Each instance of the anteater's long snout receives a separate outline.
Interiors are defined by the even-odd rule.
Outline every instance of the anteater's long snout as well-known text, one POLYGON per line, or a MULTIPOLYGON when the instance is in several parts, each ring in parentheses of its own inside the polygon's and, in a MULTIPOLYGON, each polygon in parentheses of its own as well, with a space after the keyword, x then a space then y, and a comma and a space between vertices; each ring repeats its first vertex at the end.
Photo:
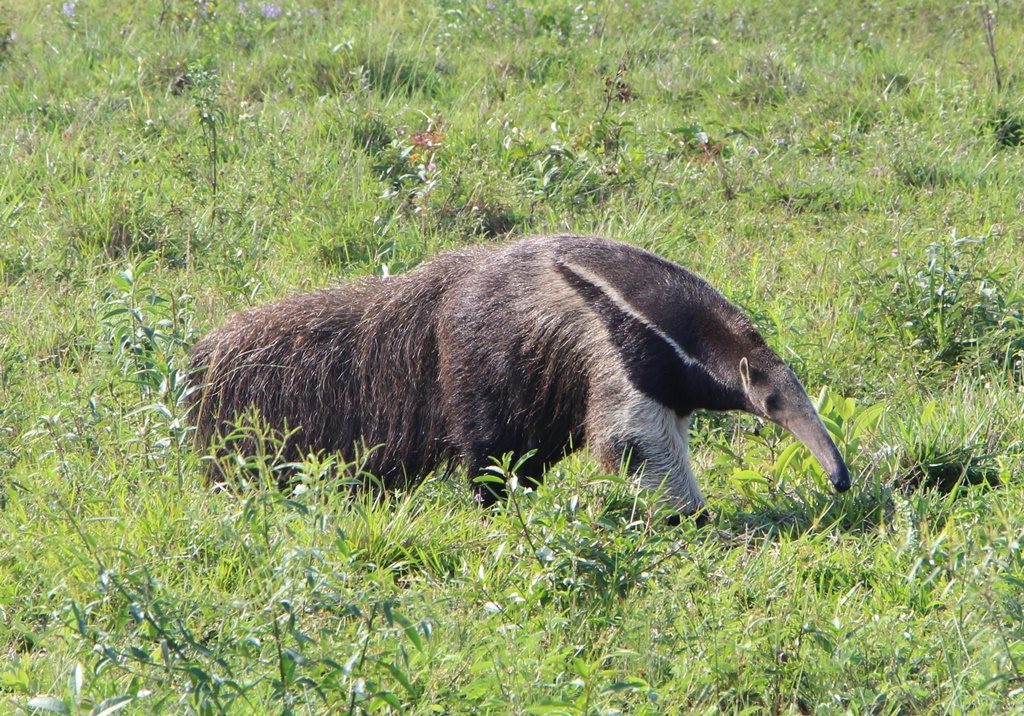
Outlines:
POLYGON ((778 416, 775 421, 790 432, 805 445, 828 475, 831 482, 837 492, 844 492, 850 488, 851 482, 848 467, 810 400, 804 394, 799 402, 799 408, 778 416))
POLYGON ((829 472, 829 478, 837 492, 845 492, 850 488, 851 484, 848 467, 840 457, 838 465, 835 470, 829 472))

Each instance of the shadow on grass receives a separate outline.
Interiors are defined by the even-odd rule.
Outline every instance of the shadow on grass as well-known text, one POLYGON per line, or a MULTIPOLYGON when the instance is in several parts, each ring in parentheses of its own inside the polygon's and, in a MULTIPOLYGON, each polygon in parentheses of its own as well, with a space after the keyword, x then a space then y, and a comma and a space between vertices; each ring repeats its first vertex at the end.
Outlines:
POLYGON ((772 502, 761 505, 762 509, 755 511, 739 510, 719 516, 718 527, 722 531, 740 538, 758 537, 771 539, 796 538, 806 534, 832 531, 850 534, 863 534, 875 531, 891 523, 894 507, 892 487, 871 483, 862 489, 841 495, 817 490, 800 490, 785 494, 772 502))

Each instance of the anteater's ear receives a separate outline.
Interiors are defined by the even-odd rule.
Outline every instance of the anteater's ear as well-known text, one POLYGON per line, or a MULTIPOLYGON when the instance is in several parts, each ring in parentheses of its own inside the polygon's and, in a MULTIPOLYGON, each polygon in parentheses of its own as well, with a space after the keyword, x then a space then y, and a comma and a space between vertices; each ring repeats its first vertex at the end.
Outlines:
POLYGON ((749 395, 751 391, 751 384, 748 361, 745 356, 740 359, 739 368, 742 386, 745 394, 749 395))

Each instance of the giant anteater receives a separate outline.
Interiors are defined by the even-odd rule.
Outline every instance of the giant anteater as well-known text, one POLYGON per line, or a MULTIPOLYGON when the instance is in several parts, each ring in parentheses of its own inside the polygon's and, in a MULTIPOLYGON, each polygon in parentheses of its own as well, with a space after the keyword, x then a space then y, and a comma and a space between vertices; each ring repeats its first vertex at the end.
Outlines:
MULTIPOLYGON (((584 443, 607 470, 618 469, 624 459, 646 487, 659 488, 676 509, 692 515, 705 505, 688 460, 688 419, 695 410, 743 410, 776 422, 794 433, 820 462, 839 492, 850 486, 848 469, 796 376, 766 344, 747 317, 705 281, 681 267, 639 248, 597 237, 560 235, 530 238, 503 245, 443 253, 416 270, 400 276, 368 278, 291 297, 237 314, 197 343, 192 356, 193 378, 197 383, 193 417, 201 445, 227 434, 238 417, 252 410, 273 429, 288 433, 283 456, 290 461, 321 450, 352 459, 360 445, 372 448, 363 467, 390 489, 414 484, 434 469, 464 464, 473 479, 503 454, 525 457, 520 476, 539 481, 547 467, 584 443)), ((478 498, 487 505, 502 496, 502 487, 477 483, 478 498)), ((244 452, 256 449, 251 439, 234 446, 244 452)))

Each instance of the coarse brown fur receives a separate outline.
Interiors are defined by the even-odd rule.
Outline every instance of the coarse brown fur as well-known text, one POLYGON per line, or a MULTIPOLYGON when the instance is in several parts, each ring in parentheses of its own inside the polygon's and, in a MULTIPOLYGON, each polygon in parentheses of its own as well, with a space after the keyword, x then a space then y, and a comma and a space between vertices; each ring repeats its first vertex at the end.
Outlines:
MULTIPOLYGON (((286 440, 283 458, 297 461, 312 452, 330 452, 351 461, 360 446, 373 448, 362 467, 392 489, 414 484, 433 470, 463 463, 474 478, 497 456, 533 454, 521 467, 521 475, 538 481, 547 467, 586 442, 610 470, 632 454, 671 474, 669 487, 683 511, 697 510, 704 503, 690 473, 684 436, 677 434, 675 421, 700 408, 761 410, 750 401, 751 389, 786 369, 742 314, 701 278, 646 251, 600 238, 565 235, 527 239, 501 246, 441 254, 415 271, 391 278, 369 278, 300 295, 237 314, 198 343, 191 358, 196 390, 193 416, 200 446, 229 433, 238 417, 254 410, 273 430, 295 430, 286 440)), ((233 449, 252 453, 256 445, 242 440, 233 449)), ((488 503, 498 495, 480 489, 480 499, 488 503)))
MULTIPOLYGON (((225 325, 202 338, 193 351, 191 365, 203 387, 195 394, 194 420, 200 445, 230 433, 237 418, 254 410, 281 438, 290 431, 283 456, 288 461, 301 460, 311 452, 336 452, 352 461, 357 447, 368 447, 364 469, 380 478, 387 487, 396 489, 453 457, 443 418, 437 408, 441 401, 436 311, 445 286, 460 270, 457 256, 449 255, 431 263, 429 269, 389 278, 366 278, 344 285, 293 296, 233 316, 225 325)), ((245 453, 256 450, 252 440, 243 440, 232 447, 245 453)))

